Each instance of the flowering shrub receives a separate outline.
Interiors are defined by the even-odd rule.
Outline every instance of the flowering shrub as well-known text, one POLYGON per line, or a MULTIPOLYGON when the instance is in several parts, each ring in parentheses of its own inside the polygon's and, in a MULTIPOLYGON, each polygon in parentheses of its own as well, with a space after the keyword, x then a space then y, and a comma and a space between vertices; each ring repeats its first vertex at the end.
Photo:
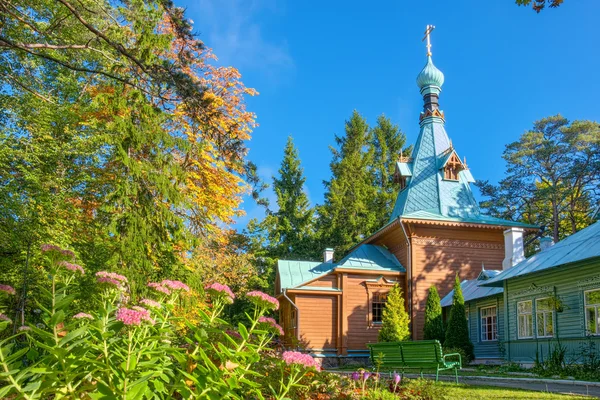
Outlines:
MULTIPOLYGON (((234 301, 235 296, 227 286, 215 284, 206 287, 210 305, 197 307, 200 321, 195 323, 175 316, 175 311, 181 298, 191 291, 183 282, 171 280, 148 283, 153 295, 139 300, 130 298, 128 278, 115 272, 101 271, 95 275, 101 295, 97 306, 90 310, 80 310, 76 303, 79 280, 86 270, 75 262, 75 256, 72 252, 53 245, 43 245, 42 250, 49 279, 48 288, 42 288, 36 301, 36 324, 28 323, 0 342, 0 398, 113 398, 132 399, 161 398, 262 399, 266 396, 281 399, 296 395, 311 385, 310 378, 318 374, 315 361, 306 354, 291 352, 280 354, 272 348, 273 340, 284 332, 275 320, 265 315, 279 307, 277 299, 258 291, 245 294, 254 307, 247 317, 247 323, 232 327, 220 318, 223 308, 234 301), (175 329, 180 324, 185 324, 186 330, 175 329)), ((8 330, 12 323, 0 307, 0 332, 8 330)), ((1 285, 0 296, 13 296, 16 291, 12 287, 1 285)))

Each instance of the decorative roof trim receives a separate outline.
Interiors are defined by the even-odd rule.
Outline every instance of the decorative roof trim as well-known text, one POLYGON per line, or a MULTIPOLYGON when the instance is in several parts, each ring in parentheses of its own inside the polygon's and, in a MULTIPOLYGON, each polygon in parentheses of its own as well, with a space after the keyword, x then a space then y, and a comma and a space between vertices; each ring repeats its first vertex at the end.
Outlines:
POLYGON ((318 295, 335 296, 339 296, 343 294, 342 290, 330 290, 332 289, 326 290, 322 290, 315 288, 307 289, 295 288, 293 289, 289 289, 288 288, 287 293, 296 294, 303 294, 318 295))
POLYGON ((438 225, 454 227, 462 227, 483 228, 502 229, 504 230, 508 227, 517 226, 527 231, 537 231, 540 229, 537 227, 524 227, 516 225, 501 225, 481 223, 462 222, 456 221, 445 221, 424 219, 410 218, 402 218, 404 222, 419 225, 438 225))
POLYGON ((333 272, 336 273, 340 273, 363 274, 367 274, 390 275, 404 275, 407 273, 406 272, 398 270, 399 271, 393 271, 371 270, 365 269, 343 268, 335 268, 333 272))
POLYGON ((445 117, 444 112, 438 109, 434 109, 433 111, 429 109, 425 111, 420 113, 419 120, 420 121, 428 117, 438 117, 444 120, 445 120, 445 117))
POLYGON ((412 237, 412 244, 425 245, 425 246, 430 245, 452 247, 470 248, 502 250, 504 247, 504 243, 477 241, 468 240, 448 239, 429 238, 423 237, 412 237))

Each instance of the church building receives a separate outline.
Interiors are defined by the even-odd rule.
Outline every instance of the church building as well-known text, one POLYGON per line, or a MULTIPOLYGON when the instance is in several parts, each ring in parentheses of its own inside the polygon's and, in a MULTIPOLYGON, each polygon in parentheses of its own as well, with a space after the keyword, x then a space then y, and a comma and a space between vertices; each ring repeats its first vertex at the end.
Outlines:
POLYGON ((504 270, 523 260, 523 236, 538 231, 536 226, 496 218, 481 213, 470 187, 474 180, 465 160, 454 147, 445 130, 445 114, 438 106, 445 75, 433 64, 427 27, 428 50, 426 64, 416 78, 423 100, 423 109, 419 117, 420 132, 411 157, 399 157, 395 177, 399 190, 395 206, 387 224, 355 246, 338 262, 333 262, 333 250, 325 249, 323 262, 279 260, 275 288, 280 304, 280 321, 285 331, 288 345, 306 349, 314 354, 339 357, 365 355, 368 343, 376 342, 388 291, 395 283, 402 287, 410 319, 412 340, 423 338, 424 311, 428 290, 433 284, 444 298, 452 289, 456 272, 464 280, 477 279, 484 264, 486 270, 504 270))

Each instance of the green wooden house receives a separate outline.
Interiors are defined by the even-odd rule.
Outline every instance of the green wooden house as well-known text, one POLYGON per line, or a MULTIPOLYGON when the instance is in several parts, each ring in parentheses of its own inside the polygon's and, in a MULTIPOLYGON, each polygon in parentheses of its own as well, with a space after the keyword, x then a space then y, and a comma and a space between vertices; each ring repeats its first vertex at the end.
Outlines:
POLYGON ((478 285, 482 287, 503 289, 502 307, 505 318, 502 328, 503 334, 501 339, 504 356, 507 360, 523 363, 533 363, 537 357, 541 360, 547 359, 549 354, 556 345, 564 346, 568 358, 575 361, 579 359, 583 348, 595 342, 595 348, 600 350, 600 221, 592 225, 543 250, 512 267, 506 269, 496 276, 483 281, 478 285))
MULTIPOLYGON (((503 361, 504 325, 503 287, 484 287, 480 284, 500 275, 501 271, 482 269, 477 279, 461 281, 461 288, 465 302, 465 307, 467 315, 470 339, 474 346, 475 363, 499 362, 503 361)), ((441 304, 446 321, 452 304, 453 290, 441 300, 441 304)))

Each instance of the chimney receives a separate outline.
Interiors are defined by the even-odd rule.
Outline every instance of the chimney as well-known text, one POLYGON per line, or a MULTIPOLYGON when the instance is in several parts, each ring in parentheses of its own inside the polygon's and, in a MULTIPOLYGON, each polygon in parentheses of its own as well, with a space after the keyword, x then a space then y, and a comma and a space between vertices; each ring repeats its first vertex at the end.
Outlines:
POLYGON ((334 249, 332 248, 326 248, 323 253, 324 259, 324 263, 333 263, 334 251, 334 249))
POLYGON ((505 253, 505 257, 502 264, 503 270, 507 270, 525 259, 524 254, 524 247, 523 234, 524 230, 520 228, 512 228, 504 231, 505 253))
POLYGON ((553 245, 554 245, 553 239, 549 237, 543 237, 541 238, 540 239, 540 251, 541 251, 545 250, 553 245))

